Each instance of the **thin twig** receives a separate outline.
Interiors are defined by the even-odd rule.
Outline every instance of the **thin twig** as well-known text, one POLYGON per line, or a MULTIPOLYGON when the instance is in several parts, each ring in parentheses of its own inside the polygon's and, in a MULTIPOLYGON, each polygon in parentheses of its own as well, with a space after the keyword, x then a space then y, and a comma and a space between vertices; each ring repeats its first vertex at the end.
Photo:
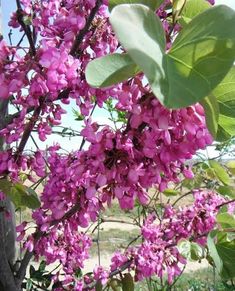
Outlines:
POLYGON ((97 236, 97 243, 98 259, 98 264, 100 267, 101 263, 101 258, 100 243, 100 222, 99 224, 100 216, 100 211, 99 213, 98 221, 97 236))
POLYGON ((223 203, 217 206, 216 208, 220 208, 231 203, 235 202, 235 199, 231 200, 230 200, 223 203))
MULTIPOLYGON (((79 152, 80 151, 82 150, 86 140, 85 140, 84 136, 81 143, 81 144, 79 148, 79 152)), ((89 116, 89 118, 92 116, 96 107, 97 103, 95 102, 91 112, 89 116)))
POLYGON ((173 208, 180 200, 189 195, 192 194, 192 191, 190 191, 182 195, 178 198, 176 199, 172 205, 173 208))
POLYGON ((101 218, 101 223, 119 223, 123 224, 136 225, 136 223, 126 221, 122 220, 114 219, 105 219, 101 218))

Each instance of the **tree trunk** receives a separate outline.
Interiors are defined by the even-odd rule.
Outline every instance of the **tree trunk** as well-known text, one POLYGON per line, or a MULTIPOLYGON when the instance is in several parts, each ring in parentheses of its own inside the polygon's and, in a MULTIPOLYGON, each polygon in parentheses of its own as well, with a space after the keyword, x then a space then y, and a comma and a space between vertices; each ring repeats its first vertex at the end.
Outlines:
MULTIPOLYGON (((16 236, 15 227, 15 211, 14 206, 7 196, 0 203, 0 290, 2 291, 6 290, 7 291, 14 291, 18 290, 15 285, 14 276, 12 269, 14 263, 15 257, 15 240, 16 236), (10 213, 9 217, 5 214, 10 213)), ((8 112, 8 100, 0 101, 0 129, 4 127, 4 120, 8 112)), ((0 139, 0 151, 4 150, 5 148, 3 139, 0 139)))

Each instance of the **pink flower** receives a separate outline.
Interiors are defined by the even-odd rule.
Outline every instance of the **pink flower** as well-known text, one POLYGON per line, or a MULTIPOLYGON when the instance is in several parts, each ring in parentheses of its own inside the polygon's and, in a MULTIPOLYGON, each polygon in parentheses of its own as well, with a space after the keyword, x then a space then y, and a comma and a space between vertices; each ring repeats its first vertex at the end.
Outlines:
POLYGON ((100 281, 102 285, 105 285, 107 282, 109 277, 109 273, 105 270, 104 269, 102 266, 95 266, 95 267, 93 271, 95 280, 100 281))

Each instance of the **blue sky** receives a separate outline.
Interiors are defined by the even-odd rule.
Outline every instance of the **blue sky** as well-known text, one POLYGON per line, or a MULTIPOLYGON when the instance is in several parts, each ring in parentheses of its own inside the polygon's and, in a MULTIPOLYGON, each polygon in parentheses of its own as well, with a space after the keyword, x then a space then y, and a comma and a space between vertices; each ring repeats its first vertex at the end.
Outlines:
MULTIPOLYGON (((42 143, 38 140, 37 135, 33 135, 35 139, 41 148, 47 148, 45 147, 51 145, 55 142, 59 142, 63 148, 69 151, 78 149, 80 145, 81 137, 63 138, 57 135, 51 135, 46 142, 42 143)), ((7 24, 9 20, 10 14, 16 9, 16 5, 14 0, 2 0, 2 27, 4 38, 8 40, 9 28, 7 24)), ((62 122, 63 126, 67 127, 71 127, 77 130, 80 130, 81 126, 80 127, 81 122, 75 122, 72 112, 72 108, 76 108, 76 104, 73 102, 68 106, 64 106, 64 108, 68 113, 63 116, 62 122)), ((106 111, 97 109, 94 114, 94 119, 98 121, 103 124, 106 123, 110 123, 108 119, 108 115, 106 111)), ((216 4, 224 4, 229 6, 235 10, 235 0, 216 0, 216 4)), ((13 43, 16 43, 19 38, 18 34, 14 32, 14 34, 12 37, 13 43)), ((35 149, 35 147, 31 140, 28 144, 28 149, 35 149)), ((215 152, 211 149, 209 149, 210 155, 214 156, 215 152)))

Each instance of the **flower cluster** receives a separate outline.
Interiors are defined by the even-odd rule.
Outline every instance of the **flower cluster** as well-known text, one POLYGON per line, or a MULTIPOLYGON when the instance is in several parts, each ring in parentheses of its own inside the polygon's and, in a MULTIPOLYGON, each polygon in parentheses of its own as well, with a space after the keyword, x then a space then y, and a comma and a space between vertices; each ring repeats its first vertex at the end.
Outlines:
MULTIPOLYGON (((0 129, 0 138, 10 145, 8 149, 0 151, 0 176, 9 175, 13 181, 20 181, 20 172, 27 172, 29 180, 34 181, 35 175, 46 181, 40 197, 42 203, 40 208, 34 211, 32 216, 36 224, 36 234, 31 234, 24 242, 24 247, 35 254, 36 258, 44 256, 48 264, 59 262, 65 275, 62 280, 62 285, 69 286, 75 290, 82 290, 83 282, 75 278, 76 272, 83 267, 92 241, 82 230, 97 220, 100 211, 111 205, 113 200, 118 199, 121 209, 133 209, 136 199, 144 206, 148 201, 147 189, 155 187, 161 191, 165 190, 170 182, 178 183, 182 177, 193 178, 193 173, 185 163, 199 150, 212 143, 212 138, 206 127, 203 108, 200 104, 177 110, 165 109, 153 95, 142 74, 116 86, 104 89, 93 89, 86 83, 84 71, 90 60, 117 51, 122 51, 109 23, 107 9, 108 1, 80 0, 50 0, 40 1, 20 0, 21 8, 12 15, 9 25, 14 28, 20 28, 28 39, 30 47, 26 48, 19 42, 17 47, 9 46, 4 40, 0 40, 0 100, 11 102, 15 112, 7 117, 0 129), (49 148, 47 155, 41 149, 29 154, 24 149, 31 132, 36 130, 41 141, 45 141, 52 131, 52 127, 61 123, 62 115, 66 113, 64 106, 75 99, 80 111, 85 117, 81 135, 88 146, 67 154, 61 154, 59 144, 49 148), (115 100, 116 109, 125 114, 126 121, 117 129, 107 125, 103 126, 92 120, 90 113, 94 105, 101 107, 108 98, 115 100)), ((111 272, 129 261, 136 274, 136 281, 156 274, 161 279, 166 272, 170 283, 180 273, 185 261, 177 249, 177 243, 183 238, 194 238, 196 242, 204 245, 205 236, 214 226, 217 207, 221 200, 215 193, 199 191, 194 193, 195 199, 193 206, 175 210, 169 205, 165 210, 161 223, 157 223, 154 214, 147 219, 142 229, 143 243, 138 247, 130 249, 124 255, 117 253, 112 257, 111 272)), ((163 24, 166 34, 169 48, 176 33, 180 30, 180 26, 172 26, 168 19, 167 7, 171 1, 166 0, 156 12, 163 24)), ((94 269, 94 279, 106 283, 110 274, 100 266, 94 269)), ((24 240, 27 224, 23 223, 16 229, 19 233, 18 240, 24 240)), ((85 284, 91 284, 91 278, 84 277, 85 284)), ((57 281, 61 280, 60 272, 52 280, 57 281)))
POLYGON ((147 218, 142 229, 142 235, 144 242, 139 246, 127 251, 125 254, 116 253, 112 259, 111 271, 119 268, 129 261, 131 262, 129 269, 135 270, 135 277, 137 281, 153 276, 161 278, 166 274, 170 285, 176 277, 181 273, 183 267, 187 261, 179 252, 177 245, 181 239, 190 239, 205 247, 206 238, 209 232, 214 228, 216 221, 216 216, 219 210, 218 207, 225 199, 212 191, 206 191, 198 190, 194 192, 194 203, 190 206, 186 206, 182 208, 174 208, 170 205, 166 207, 162 219, 159 221, 157 216, 154 213, 147 218))

